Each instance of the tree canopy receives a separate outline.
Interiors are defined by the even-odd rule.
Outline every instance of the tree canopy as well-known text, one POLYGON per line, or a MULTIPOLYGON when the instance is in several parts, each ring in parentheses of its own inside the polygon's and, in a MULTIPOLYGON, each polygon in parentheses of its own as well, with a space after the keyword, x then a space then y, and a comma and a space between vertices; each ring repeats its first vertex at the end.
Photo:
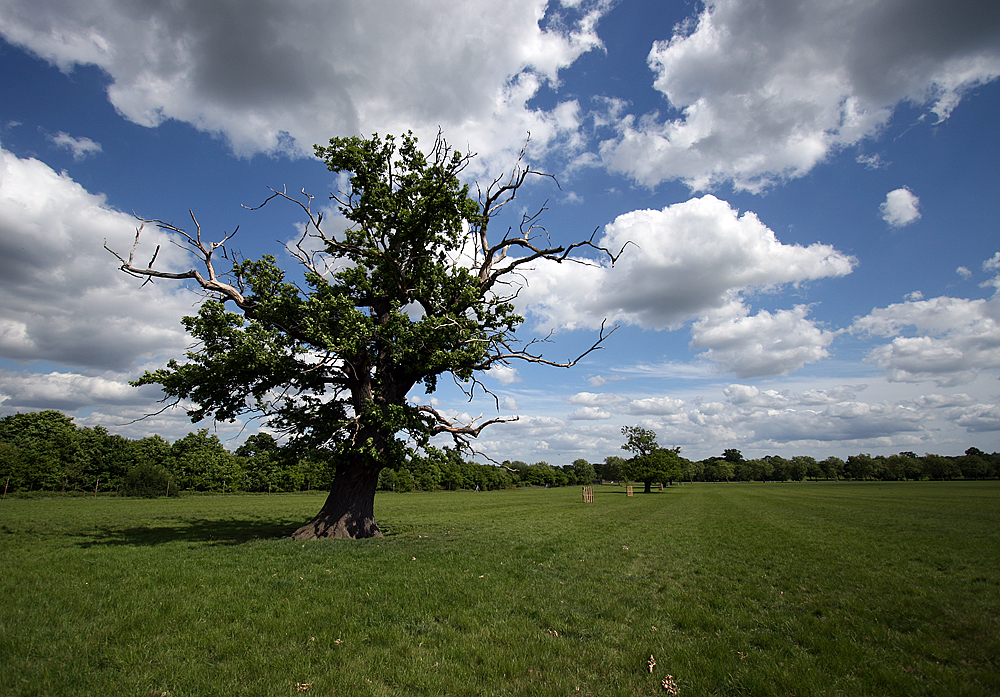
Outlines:
POLYGON ((633 456, 621 466, 622 472, 627 479, 644 482, 646 493, 650 493, 652 482, 667 483, 681 479, 684 472, 684 462, 679 454, 680 448, 668 449, 658 446, 656 432, 637 426, 626 426, 621 429, 627 440, 622 449, 632 452, 633 456))
MULTIPOLYGON (((485 427, 506 420, 502 417, 458 424, 432 406, 411 400, 414 386, 432 394, 441 375, 451 375, 470 395, 485 389, 476 374, 515 360, 569 367, 583 357, 559 363, 541 356, 537 340, 519 341, 514 332, 523 321, 512 304, 524 277, 518 271, 535 261, 594 263, 578 254, 586 250, 615 259, 589 239, 569 244, 553 244, 535 215, 524 216, 519 224, 495 236, 489 225, 531 176, 543 176, 524 163, 524 151, 509 174, 493 180, 473 198, 460 177, 474 155, 452 149, 440 135, 426 155, 418 148, 416 138, 409 133, 398 140, 392 136, 334 138, 314 150, 332 172, 349 174, 349 188, 330 195, 349 227, 327 232, 308 194, 296 197, 275 189, 262 205, 279 198, 296 204, 307 219, 303 236, 289 249, 302 268, 304 281, 289 277, 272 256, 234 262, 222 273, 215 267, 231 236, 207 243, 193 214, 194 232, 157 220, 142 221, 182 236, 203 267, 178 274, 135 263, 143 225, 128 256, 117 255, 123 271, 147 279, 193 279, 208 296, 195 316, 182 318, 185 328, 198 342, 183 361, 171 360, 165 368, 145 373, 135 384, 158 384, 169 398, 187 403, 192 420, 230 420, 259 415, 296 445, 326 451, 336 471, 328 500, 315 519, 294 533, 298 538, 379 536, 372 501, 380 470, 400 467, 413 447, 423 447, 433 435, 450 434, 458 445, 467 446, 485 427)), ((602 329, 587 354, 597 349, 610 333, 602 329)))

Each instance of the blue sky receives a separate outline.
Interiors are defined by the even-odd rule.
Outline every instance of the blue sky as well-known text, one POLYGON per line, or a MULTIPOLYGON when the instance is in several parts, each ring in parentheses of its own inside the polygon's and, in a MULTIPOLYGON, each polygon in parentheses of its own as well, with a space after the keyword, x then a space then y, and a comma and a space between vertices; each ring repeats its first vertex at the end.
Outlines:
MULTIPOLYGON (((156 432, 172 440, 193 429, 181 409, 135 421, 158 406, 156 390, 129 388, 127 380, 182 353, 188 343, 178 322, 200 299, 190 289, 164 282, 145 287, 119 273, 102 243, 126 251, 135 232, 132 212, 190 228, 189 208, 211 238, 240 226, 237 242, 244 256, 281 252, 302 220, 290 205, 249 212, 274 187, 305 188, 321 206, 338 183, 311 154, 311 146, 337 135, 415 132, 426 144, 440 127, 451 143, 479 154, 469 175, 483 180, 510 167, 530 131, 529 161, 560 181, 539 180, 524 193, 525 210, 547 204, 544 223, 558 243, 590 236, 628 249, 616 266, 537 266, 521 296, 524 338, 554 332, 547 356, 562 361, 591 343, 602 320, 621 326, 602 349, 570 371, 517 364, 482 378, 500 399, 500 413, 520 420, 484 431, 478 446, 492 458, 561 463, 620 454, 622 425, 643 425, 693 459, 736 447, 749 456, 922 452, 957 454, 972 446, 995 452, 1000 432, 1000 242, 995 214, 1000 168, 1000 7, 992 1, 868 0, 571 1, 509 0, 488 12, 468 2, 277 3, 134 2, 130 0, 0 0, 0 415, 49 407, 134 438, 156 432)), ((457 389, 445 385, 427 400, 459 419, 497 414, 491 399, 468 402, 457 389)), ((157 262, 178 269, 192 265, 180 250, 166 243, 157 262)), ((218 433, 234 445, 258 426, 218 423, 218 433)), ((169 242, 166 234, 147 231, 148 243, 169 242)))

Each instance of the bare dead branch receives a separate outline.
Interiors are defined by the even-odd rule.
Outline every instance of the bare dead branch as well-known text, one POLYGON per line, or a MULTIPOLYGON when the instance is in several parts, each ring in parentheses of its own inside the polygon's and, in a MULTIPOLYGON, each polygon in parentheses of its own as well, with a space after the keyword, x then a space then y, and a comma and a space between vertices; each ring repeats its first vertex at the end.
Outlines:
POLYGON ((590 347, 575 358, 569 361, 561 363, 544 358, 541 354, 533 353, 529 350, 532 345, 543 343, 547 343, 552 335, 552 332, 545 339, 533 339, 525 344, 522 349, 513 349, 505 342, 502 347, 508 351, 506 353, 498 352, 490 357, 490 365, 515 360, 562 368, 571 368, 588 355, 604 348, 604 342, 621 327, 617 324, 609 330, 606 326, 606 319, 601 326, 598 337, 590 347))
POLYGON ((221 241, 207 244, 203 243, 201 226, 193 212, 189 211, 195 226, 195 235, 172 224, 156 219, 146 219, 136 216, 140 223, 127 259, 117 252, 109 248, 105 240, 104 248, 115 256, 120 262, 120 270, 135 277, 145 279, 144 284, 158 278, 177 280, 195 280, 201 288, 224 302, 230 300, 245 311, 252 309, 239 289, 222 280, 215 270, 212 260, 214 251, 220 248, 237 233, 238 227, 231 233, 226 233, 221 241), (152 224, 165 231, 179 235, 186 241, 187 248, 204 266, 207 276, 195 269, 182 272, 168 272, 153 268, 153 264, 158 256, 160 248, 159 244, 147 265, 143 267, 135 265, 135 255, 141 240, 141 236, 147 224, 152 224))
POLYGON ((421 405, 414 408, 419 412, 430 416, 426 421, 429 435, 451 434, 456 442, 467 445, 467 438, 477 438, 484 428, 497 423, 506 423, 518 420, 518 417, 498 417, 486 420, 476 425, 482 416, 472 420, 468 425, 455 425, 442 414, 431 406, 421 405))
MULTIPOLYGON (((115 424, 118 426, 122 426, 131 425, 152 417, 157 416, 176 406, 180 403, 181 399, 182 398, 178 397, 166 404, 162 408, 132 420, 122 423, 115 424)), ((163 400, 157 400, 161 403, 167 402, 166 396, 163 400)))

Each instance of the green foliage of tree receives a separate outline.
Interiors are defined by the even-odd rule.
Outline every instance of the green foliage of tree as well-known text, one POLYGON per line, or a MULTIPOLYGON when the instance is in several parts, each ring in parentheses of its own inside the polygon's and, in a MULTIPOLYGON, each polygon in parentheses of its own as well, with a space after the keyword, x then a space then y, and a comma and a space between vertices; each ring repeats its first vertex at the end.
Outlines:
POLYGON ((95 427, 78 429, 76 433, 77 449, 76 448, 77 471, 80 483, 88 490, 117 490, 122 486, 125 475, 135 462, 133 442, 117 434, 111 434, 102 426, 95 427))
MULTIPOLYGON (((212 296, 183 324, 198 343, 185 362, 171 361, 165 368, 144 374, 135 384, 158 384, 169 397, 192 401, 191 419, 235 420, 249 413, 266 415, 268 424, 288 436, 293 446, 330 450, 336 470, 328 499, 317 516, 295 533, 296 538, 380 536, 372 508, 380 470, 400 467, 411 455, 411 444, 423 448, 434 435, 449 434, 462 446, 499 418, 461 425, 430 406, 408 399, 415 387, 432 394, 441 375, 450 375, 474 394, 478 372, 515 359, 568 367, 576 362, 554 363, 534 352, 535 342, 519 343, 514 333, 523 320, 513 307, 523 265, 540 260, 571 261, 581 247, 607 254, 587 240, 567 245, 552 245, 533 216, 525 216, 519 229, 493 236, 489 225, 534 172, 519 160, 509 177, 495 179, 473 199, 460 178, 473 156, 452 149, 440 136, 426 155, 410 133, 404 137, 336 138, 314 150, 332 172, 348 174, 349 189, 331 195, 349 227, 330 233, 323 229, 323 214, 312 212, 311 197, 297 199, 277 191, 267 200, 284 199, 298 205, 308 220, 302 240, 290 249, 302 267, 304 281, 288 278, 272 256, 235 262, 226 277, 216 272, 214 254, 228 239, 209 245, 201 236, 158 221, 146 221, 185 237, 205 269, 173 274, 134 264, 134 250, 120 259, 122 271, 143 277, 192 279, 212 296)), ((461 476, 442 470, 450 485, 460 485, 461 476)), ((588 353, 598 347, 607 334, 603 331, 588 353)))
POLYGON ((927 453, 922 459, 924 464, 924 470, 931 479, 940 480, 949 480, 961 477, 961 470, 956 460, 939 455, 927 453))
POLYGON ((899 454, 895 454, 881 459, 880 466, 881 478, 885 480, 896 481, 905 480, 907 477, 907 463, 908 459, 899 454))
MULTIPOLYGON (((769 463, 770 467, 769 478, 774 481, 786 481, 790 479, 795 479, 793 475, 793 465, 791 461, 785 458, 778 456, 769 456, 764 458, 769 463)), ((795 480, 801 481, 801 475, 795 480)))
POLYGON ((306 450, 294 449, 296 453, 291 475, 298 489, 307 491, 327 489, 333 479, 336 468, 335 455, 324 449, 311 448, 306 450))
POLYGON ((622 468, 625 464, 625 459, 619 456, 613 455, 605 458, 604 463, 598 463, 595 467, 599 478, 604 481, 621 481, 624 477, 622 468))
POLYGON ((769 459, 763 458, 756 458, 739 463, 746 466, 748 473, 747 480, 766 482, 771 480, 773 475, 773 467, 769 459))
POLYGON ((622 433, 626 438, 626 442, 621 448, 630 452, 635 456, 639 456, 648 455, 660 447, 657 442, 657 436, 655 432, 651 430, 636 426, 627 426, 622 428, 622 433))
POLYGON ((409 492, 414 490, 414 478, 408 469, 403 468, 397 471, 395 470, 382 470, 385 472, 394 472, 396 475, 396 488, 393 490, 400 492, 409 492))
POLYGON ((736 466, 731 462, 726 461, 716 462, 717 471, 721 480, 729 481, 736 477, 736 466))
POLYGON ((19 489, 36 490, 75 489, 78 471, 76 429, 72 419, 53 409, 37 412, 20 413, 0 418, 0 441, 11 446, 5 459, 7 471, 2 473, 19 489))
MULTIPOLYGON (((204 429, 188 434, 172 444, 157 435, 135 440, 112 434, 102 427, 76 428, 68 417, 54 411, 11 415, 0 420, 0 477, 8 491, 116 491, 125 495, 148 496, 176 495, 184 491, 180 477, 185 477, 187 489, 209 491, 290 491, 329 487, 336 468, 335 454, 327 449, 288 448, 264 431, 250 436, 234 453, 229 453, 218 438, 204 429)), ((668 469, 674 477, 655 472, 650 481, 777 481, 853 476, 884 481, 996 478, 1000 473, 1000 453, 989 454, 971 447, 961 456, 946 457, 929 453, 920 458, 910 450, 887 456, 851 456, 849 465, 835 456, 819 462, 811 456, 744 458, 714 456, 698 463, 678 456, 679 467, 668 469)), ((378 490, 400 492, 441 489, 470 489, 491 490, 522 486, 559 486, 603 480, 619 481, 625 477, 644 482, 643 462, 612 456, 594 465, 582 458, 563 466, 508 460, 498 467, 465 460, 459 447, 438 448, 430 445, 393 468, 380 471, 378 490)), ((655 433, 639 431, 637 440, 655 462, 662 452, 677 455, 677 449, 664 449, 655 443, 655 433)))
POLYGON ((133 457, 137 463, 146 463, 164 466, 169 466, 171 462, 171 444, 159 435, 154 435, 133 441, 132 446, 133 457))
POLYGON ((415 488, 424 491, 429 491, 441 488, 442 478, 442 474, 440 469, 434 461, 428 458, 415 456, 411 459, 414 469, 412 470, 415 488))
POLYGON ((470 463, 466 462, 457 448, 450 448, 446 447, 438 451, 438 466, 441 472, 441 486, 447 490, 471 489, 475 486, 470 463))
POLYGON ((622 432, 626 437, 626 442, 621 448, 633 452, 633 457, 622 466, 622 473, 627 480, 642 481, 645 487, 645 493, 650 493, 652 483, 671 483, 680 479, 684 472, 683 461, 679 454, 679 448, 667 449, 660 447, 657 443, 657 437, 654 431, 636 426, 627 426, 622 428, 622 432))
POLYGON ((848 457, 845 464, 845 474, 853 479, 863 480, 871 478, 875 471, 875 464, 872 457, 868 454, 863 454, 853 455, 848 457))
POLYGON ((724 460, 716 463, 717 471, 720 479, 724 479, 726 481, 730 481, 735 476, 736 466, 731 462, 724 460))
POLYGON ((572 469, 575 479, 573 483, 578 484, 589 485, 598 478, 594 465, 582 458, 574 461, 572 465, 572 469))
POLYGON ((553 467, 546 462, 542 461, 528 466, 522 471, 521 476, 522 482, 534 486, 550 486, 557 484, 556 473, 553 467))
POLYGON ((122 485, 122 490, 126 495, 153 498, 164 496, 177 496, 179 491, 171 473, 161 465, 146 463, 140 463, 131 468, 125 475, 122 485))
POLYGON ((235 455, 242 460, 245 487, 248 491, 265 492, 294 491, 301 488, 304 480, 296 459, 290 451, 283 449, 271 434, 263 432, 249 436, 245 442, 235 450, 235 455))
POLYGON ((814 457, 808 456, 796 456, 792 461, 799 460, 804 467, 805 477, 813 480, 817 480, 824 476, 823 469, 814 457))
POLYGON ((241 461, 227 450, 215 434, 209 434, 207 429, 199 429, 174 442, 171 448, 171 470, 182 488, 203 491, 244 490, 244 472, 241 461))
POLYGON ((697 461, 692 461, 682 457, 683 478, 686 480, 691 482, 704 480, 704 463, 697 461))
POLYGON ((827 479, 832 479, 836 480, 845 476, 846 464, 841 458, 834 456, 830 456, 823 460, 820 465, 827 479))
POLYGON ((731 463, 736 463, 743 462, 744 458, 740 450, 736 449, 727 449, 723 451, 722 459, 731 463))
POLYGON ((970 453, 968 452, 964 455, 959 457, 956 462, 963 478, 970 479, 982 479, 988 476, 990 468, 988 462, 983 456, 978 453, 970 453))
POLYGON ((700 467, 700 481, 729 481, 734 477, 735 471, 735 467, 733 463, 725 460, 722 456, 716 456, 705 459, 699 463, 700 467))
POLYGON ((379 489, 401 492, 417 489, 426 491, 438 489, 452 490, 469 489, 478 489, 482 491, 508 488, 514 484, 513 476, 505 467, 478 463, 466 460, 458 448, 428 446, 422 455, 414 455, 399 469, 384 469, 379 476, 379 489))
MULTIPOLYGON (((408 470, 395 470, 387 467, 380 472, 378 482, 378 489, 384 491, 404 491, 400 484, 400 474, 403 472, 408 472, 408 470)), ((412 490, 412 477, 410 477, 411 488, 412 490)))
POLYGON ((790 459, 789 478, 793 481, 802 481, 805 477, 815 478, 819 475, 820 471, 818 464, 814 458, 807 456, 795 456, 790 459))

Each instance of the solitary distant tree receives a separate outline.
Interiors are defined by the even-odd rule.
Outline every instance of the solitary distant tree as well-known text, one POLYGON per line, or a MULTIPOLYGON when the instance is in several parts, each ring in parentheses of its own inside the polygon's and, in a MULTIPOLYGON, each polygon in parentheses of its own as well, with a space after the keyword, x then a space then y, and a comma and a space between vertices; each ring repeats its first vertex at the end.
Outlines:
POLYGON ((568 367, 599 347, 611 332, 602 328, 594 344, 576 359, 558 363, 542 357, 536 341, 519 342, 514 332, 523 321, 512 306, 528 265, 539 260, 590 263, 578 253, 586 250, 615 259, 589 239, 562 245, 552 243, 535 214, 523 216, 520 225, 495 235, 489 224, 535 172, 520 157, 509 176, 497 177, 473 199, 459 178, 474 155, 457 152, 439 135, 429 153, 422 153, 411 133, 402 137, 336 138, 314 150, 332 172, 350 174, 348 190, 331 195, 349 225, 346 230, 324 231, 322 214, 312 211, 311 196, 294 197, 276 189, 263 205, 276 198, 294 202, 305 215, 305 234, 290 250, 304 271, 304 282, 288 278, 272 256, 234 262, 222 273, 216 266, 232 234, 217 242, 206 242, 193 214, 194 230, 190 232, 158 220, 141 221, 182 236, 203 268, 172 274, 135 261, 142 225, 130 253, 118 256, 123 271, 143 278, 192 279, 208 294, 195 317, 184 317, 183 324, 198 343, 183 362, 175 361, 136 380, 136 385, 159 384, 168 397, 195 403, 189 414, 195 422, 210 417, 228 422, 246 415, 262 415, 271 427, 287 435, 293 446, 327 451, 335 473, 328 498, 314 519, 293 533, 298 538, 381 536, 372 508, 380 470, 401 467, 411 446, 421 447, 437 434, 449 434, 464 447, 487 426, 507 420, 502 417, 460 424, 431 406, 410 400, 415 387, 432 394, 441 375, 451 375, 471 395, 481 387, 477 373, 516 360, 568 367))
POLYGON ((679 453, 680 448, 668 449, 662 448, 658 445, 654 431, 636 426, 626 426, 621 429, 627 440, 621 448, 634 454, 622 467, 623 473, 630 480, 644 482, 644 493, 651 493, 651 486, 653 482, 667 483, 680 479, 683 474, 682 462, 679 453))

